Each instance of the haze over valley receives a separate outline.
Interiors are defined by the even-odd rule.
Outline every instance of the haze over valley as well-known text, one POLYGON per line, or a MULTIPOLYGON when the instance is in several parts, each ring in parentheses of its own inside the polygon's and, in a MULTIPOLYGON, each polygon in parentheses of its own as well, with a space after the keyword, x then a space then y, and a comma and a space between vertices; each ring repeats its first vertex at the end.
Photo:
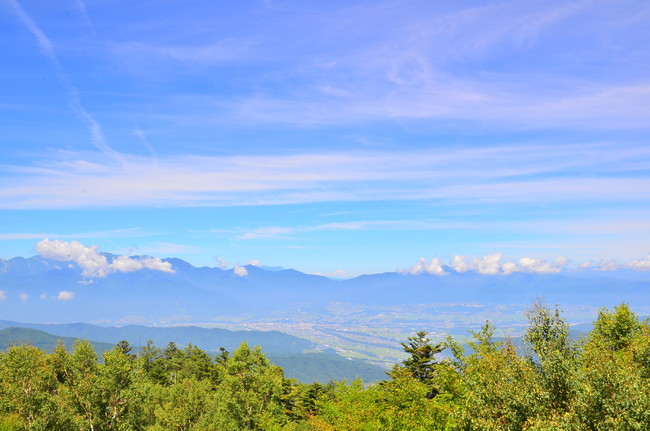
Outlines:
MULTIPOLYGON (((601 307, 612 307, 626 301, 640 315, 650 315, 650 272, 644 270, 649 261, 637 260, 616 268, 573 267, 561 259, 551 262, 529 259, 506 263, 498 254, 473 259, 456 257, 447 265, 436 259, 431 262, 419 261, 414 266, 400 271, 366 275, 345 279, 335 279, 278 267, 270 268, 251 264, 232 268, 196 267, 180 259, 105 254, 76 242, 42 240, 36 244, 37 256, 0 261, 1 307, 3 320, 27 323, 65 323, 86 322, 102 326, 142 325, 137 340, 134 332, 128 340, 137 345, 151 338, 144 326, 221 328, 277 331, 302 338, 307 343, 298 349, 279 349, 284 353, 298 353, 304 351, 332 351, 349 358, 359 358, 387 367, 404 357, 400 342, 413 333, 424 329, 440 342, 449 334, 464 340, 487 321, 498 323, 503 336, 520 336, 526 324, 524 312, 538 298, 561 306, 568 321, 588 328, 601 307)), ((221 346, 234 347, 223 337, 198 343, 200 347, 216 352, 221 346)), ((262 338, 249 341, 268 346, 270 355, 278 349, 262 338)), ((95 341, 120 341, 99 337, 95 341)), ((48 325, 34 327, 48 332, 48 325)), ((86 336, 71 332, 58 335, 86 336)), ((196 343, 196 338, 183 341, 196 343)))

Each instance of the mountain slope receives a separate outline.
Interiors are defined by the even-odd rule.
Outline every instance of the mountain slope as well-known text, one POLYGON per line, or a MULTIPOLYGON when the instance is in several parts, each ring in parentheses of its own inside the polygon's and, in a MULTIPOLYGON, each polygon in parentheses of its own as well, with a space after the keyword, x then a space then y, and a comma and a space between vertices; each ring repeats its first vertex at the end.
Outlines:
MULTIPOLYGON (((273 355, 268 358, 277 365, 282 367, 287 378, 293 378, 302 383, 311 383, 316 381, 326 383, 332 380, 336 381, 345 379, 350 380, 360 378, 369 383, 383 379, 385 375, 383 368, 358 360, 349 360, 333 354, 309 353, 299 354, 273 355)), ((29 344, 43 350, 51 352, 55 349, 59 342, 62 342, 68 351, 72 350, 77 337, 64 337, 53 335, 43 331, 28 328, 12 327, 6 327, 0 331, 0 350, 5 350, 13 345, 29 344)), ((114 344, 90 341, 100 357, 103 352, 113 348, 114 344)), ((81 329, 86 334, 92 333, 88 327, 93 325, 70 325, 69 331, 74 333, 74 328, 81 329)), ((132 352, 137 353, 138 349, 135 345, 132 352)))
POLYGON ((293 378, 302 383, 311 383, 315 382, 326 383, 332 380, 337 381, 346 380, 350 381, 360 378, 366 383, 372 383, 387 379, 387 377, 385 369, 361 360, 354 360, 348 359, 335 355, 323 353, 306 353, 286 356, 269 356, 270 361, 283 368, 287 378, 293 378))
POLYGON ((193 326, 167 327, 150 327, 138 325, 132 325, 121 327, 102 327, 85 323, 63 324, 40 324, 0 321, 0 328, 17 327, 28 328, 46 332, 61 337, 83 338, 101 342, 114 344, 126 339, 131 345, 144 345, 150 338, 160 348, 172 341, 182 346, 191 343, 208 352, 217 351, 221 346, 231 351, 235 349, 244 341, 252 345, 259 345, 268 354, 288 354, 301 353, 303 350, 313 348, 314 344, 306 340, 276 331, 233 331, 216 328, 201 328, 193 326))
MULTIPOLYGON (((42 331, 26 328, 12 327, 8 327, 0 330, 0 350, 5 350, 13 345, 29 344, 46 351, 53 351, 60 341, 70 351, 72 349, 77 338, 71 337, 64 337, 56 336, 42 331)), ((113 344, 90 341, 99 355, 104 351, 112 349, 114 346, 113 344)))

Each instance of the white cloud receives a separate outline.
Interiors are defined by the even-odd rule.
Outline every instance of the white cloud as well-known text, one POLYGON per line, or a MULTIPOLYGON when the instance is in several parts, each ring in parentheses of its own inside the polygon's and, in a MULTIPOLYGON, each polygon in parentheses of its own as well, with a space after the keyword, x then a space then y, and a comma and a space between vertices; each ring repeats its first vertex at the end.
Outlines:
POLYGON ((242 277, 244 277, 248 275, 248 272, 246 268, 242 266, 236 265, 233 269, 235 275, 242 277))
POLYGON ((2 290, 0 290, 0 301, 6 299, 6 291, 2 290))
POLYGON ((68 301, 74 299, 75 293, 71 291, 60 291, 57 296, 57 300, 66 301, 68 301))
POLYGON ((109 267, 112 271, 123 272, 131 272, 143 269, 148 269, 166 272, 174 272, 170 263, 168 262, 163 262, 159 257, 146 257, 138 259, 134 259, 127 256, 116 257, 109 267))
POLYGON ((67 241, 45 239, 37 243, 36 248, 37 253, 44 258, 62 261, 73 262, 83 269, 82 275, 87 278, 99 278, 104 277, 113 272, 130 272, 144 269, 148 269, 166 272, 175 272, 169 262, 163 262, 159 257, 146 257, 138 259, 134 259, 127 256, 119 256, 109 264, 107 258, 99 253, 96 246, 87 247, 76 241, 66 242, 67 241))
POLYGON ((437 275, 445 275, 446 273, 439 259, 435 258, 428 262, 424 258, 420 258, 418 262, 412 267, 405 271, 414 275, 428 274, 437 275))
MULTIPOLYGON (((468 256, 457 255, 453 257, 450 265, 456 273, 463 273, 469 271, 474 271, 480 274, 487 275, 493 275, 502 274, 507 275, 519 272, 545 274, 556 273, 561 271, 568 263, 568 259, 562 256, 555 259, 555 263, 551 263, 542 259, 526 257, 520 258, 516 262, 510 261, 501 264, 502 253, 493 253, 480 257, 473 257, 468 262, 468 256)), ((421 273, 425 272, 425 260, 421 258, 417 265, 412 268, 411 273, 421 273)), ((439 263, 439 259, 435 259, 431 262, 439 263)))
POLYGON ((259 260, 253 259, 255 260, 250 260, 249 263, 250 265, 258 267, 261 265, 261 261, 259 260))
POLYGON ((66 242, 67 241, 45 239, 37 243, 36 248, 37 253, 44 258, 62 261, 73 261, 83 269, 82 274, 85 277, 104 277, 110 272, 109 265, 106 257, 98 253, 96 246, 87 247, 76 241, 66 242))
POLYGON ((650 270, 650 254, 647 258, 638 260, 634 260, 630 262, 628 262, 625 266, 631 269, 642 271, 650 270))
POLYGON ((48 297, 46 293, 43 293, 39 295, 39 299, 42 300, 48 299, 46 298, 48 297))
POLYGON ((531 258, 525 257, 518 260, 519 265, 514 269, 518 272, 537 273, 544 274, 555 273, 560 272, 562 268, 560 266, 556 266, 541 259, 531 258))
POLYGON ((27 302, 29 298, 29 295, 26 293, 23 292, 18 295, 21 301, 23 302, 27 302))
POLYGON ((461 273, 468 271, 470 267, 465 261, 465 256, 457 255, 453 258, 451 265, 451 266, 456 272, 461 273))
POLYGON ((145 266, 139 261, 132 259, 127 256, 119 256, 113 260, 111 266, 115 271, 120 272, 131 272, 139 270, 145 266))
POLYGON ((511 274, 518 271, 518 267, 516 263, 511 262, 507 262, 502 265, 502 270, 504 274, 511 274))
POLYGON ((215 256, 216 262, 217 260, 218 266, 219 268, 224 269, 227 267, 227 262, 223 259, 222 258, 217 256, 216 258, 215 256))
POLYGON ((491 275, 498 274, 500 270, 500 260, 502 256, 501 253, 494 253, 485 256, 482 258, 475 257, 472 263, 472 266, 478 273, 483 274, 491 275))
POLYGON ((605 271, 614 271, 618 269, 618 264, 613 260, 603 260, 598 263, 596 267, 594 267, 594 270, 605 271))
POLYGON ((486 274, 496 274, 501 273, 506 275, 518 272, 527 273, 548 274, 561 272, 562 268, 567 264, 568 259, 562 256, 556 258, 554 264, 538 258, 523 257, 514 262, 510 261, 500 264, 501 253, 495 253, 487 256, 482 259, 482 263, 477 266, 479 273, 486 274))

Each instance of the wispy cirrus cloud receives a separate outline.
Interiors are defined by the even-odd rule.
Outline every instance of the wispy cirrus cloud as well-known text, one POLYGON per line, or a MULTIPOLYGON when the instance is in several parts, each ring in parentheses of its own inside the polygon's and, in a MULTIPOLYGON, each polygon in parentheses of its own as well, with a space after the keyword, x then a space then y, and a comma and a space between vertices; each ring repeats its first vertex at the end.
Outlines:
POLYGON ((139 245, 138 247, 121 250, 117 250, 116 253, 122 253, 131 255, 138 254, 155 254, 160 255, 175 256, 181 254, 207 252, 206 248, 194 245, 168 242, 156 242, 139 245))
POLYGON ((245 123, 281 124, 303 126, 320 126, 347 125, 388 120, 432 120, 463 123, 468 121, 499 130, 513 127, 521 130, 559 128, 583 130, 626 129, 647 129, 645 113, 650 107, 650 82, 643 82, 636 86, 603 86, 590 92, 577 91, 573 94, 550 98, 540 93, 539 98, 533 95, 522 96, 515 88, 482 88, 485 84, 466 85, 452 84, 444 80, 436 84, 437 91, 422 88, 390 94, 349 94, 343 89, 336 90, 330 86, 323 87, 322 94, 307 95, 303 98, 280 99, 276 97, 257 95, 228 102, 215 100, 211 103, 202 97, 186 100, 184 112, 172 113, 169 118, 186 122, 202 124, 215 124, 224 119, 245 123))
POLYGON ((382 231, 397 230, 423 230, 442 229, 452 227, 467 227, 468 223, 454 223, 430 222, 411 220, 376 220, 372 221, 358 221, 336 222, 307 226, 296 226, 292 227, 280 226, 264 226, 248 230, 244 229, 226 232, 235 235, 234 239, 242 240, 273 239, 286 239, 292 236, 305 233, 327 231, 349 231, 372 230, 382 231))
POLYGON ((647 199, 650 192, 650 179, 637 166, 650 162, 650 149, 644 145, 632 145, 622 148, 614 143, 547 145, 526 144, 505 146, 449 148, 445 150, 414 149, 403 151, 361 151, 244 156, 197 156, 187 155, 160 157, 155 167, 146 157, 128 156, 128 163, 124 164, 90 154, 59 152, 56 160, 44 161, 29 167, 4 166, 0 194, 0 208, 120 207, 125 205, 206 206, 259 205, 334 201, 352 201, 436 199, 451 202, 511 202, 524 201, 555 202, 567 200, 636 201, 647 199))
POLYGON ((237 78, 245 90, 232 93, 197 91, 164 92, 160 101, 152 95, 147 106, 156 106, 154 118, 206 125, 241 123, 323 126, 411 120, 474 123, 496 128, 646 129, 648 125, 644 114, 650 107, 650 82, 647 78, 647 56, 634 34, 643 34, 649 7, 643 3, 624 8, 607 1, 522 3, 502 1, 485 4, 420 4, 405 8, 402 3, 381 1, 370 4, 331 3, 316 14, 307 7, 292 3, 262 20, 254 12, 249 18, 258 20, 253 30, 213 36, 214 17, 209 13, 201 17, 180 15, 182 32, 160 20, 144 28, 157 30, 153 34, 136 31, 129 38, 111 46, 114 54, 127 68, 142 63, 147 75, 219 72, 223 64, 247 64, 255 67, 237 78), (206 44, 206 33, 213 41, 206 44))
POLYGON ((130 238, 135 237, 150 236, 151 234, 146 232, 139 228, 128 228, 126 229, 118 229, 102 231, 74 233, 65 234, 57 233, 28 233, 24 232, 4 233, 0 233, 0 241, 34 239, 55 238, 66 239, 99 238, 130 238))
POLYGON ((141 64, 142 66, 153 61, 174 61, 180 63, 192 63, 200 65, 208 65, 252 58, 248 51, 257 43, 253 41, 231 40, 225 39, 209 44, 198 45, 194 44, 188 45, 174 45, 152 44, 135 41, 112 45, 111 49, 114 54, 130 64, 126 66, 131 68, 141 64))
MULTIPOLYGON (((124 157, 107 143, 101 126, 82 104, 79 91, 75 85, 73 85, 68 75, 60 63, 52 42, 46 35, 39 26, 21 6, 17 0, 8 0, 8 4, 25 27, 35 38, 38 46, 41 52, 49 61, 57 77, 66 90, 68 97, 68 106, 88 128, 91 136, 91 143, 104 154, 123 164, 125 163, 124 157)), ((76 6, 86 18, 85 4, 80 0, 76 6)))

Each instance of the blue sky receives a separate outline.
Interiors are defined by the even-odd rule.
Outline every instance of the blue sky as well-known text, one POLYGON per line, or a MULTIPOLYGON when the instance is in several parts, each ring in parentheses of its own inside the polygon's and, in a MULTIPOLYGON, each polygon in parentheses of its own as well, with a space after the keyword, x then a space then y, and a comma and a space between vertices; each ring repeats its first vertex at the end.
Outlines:
POLYGON ((0 257, 31 256, 42 238, 76 241, 113 253, 181 257, 197 265, 216 266, 218 256, 230 266, 255 261, 313 272, 358 274, 408 268, 422 257, 449 263, 455 255, 483 256, 501 252, 504 259, 568 257, 568 265, 646 259, 650 251, 650 6, 647 1, 335 1, 275 0, 239 2, 62 0, 53 2, 4 0, 0 4, 0 89, 0 257))

